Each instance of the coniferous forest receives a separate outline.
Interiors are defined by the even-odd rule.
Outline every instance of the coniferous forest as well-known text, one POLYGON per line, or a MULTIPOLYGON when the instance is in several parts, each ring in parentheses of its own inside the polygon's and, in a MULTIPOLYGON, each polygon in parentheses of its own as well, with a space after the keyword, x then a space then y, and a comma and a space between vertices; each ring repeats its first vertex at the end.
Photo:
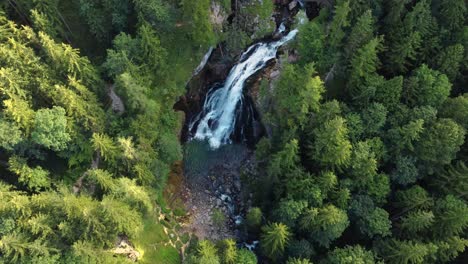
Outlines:
POLYGON ((468 263, 468 2, 462 0, 25 0, 1 0, 0 9, 0 263, 56 264, 61 263, 266 264, 369 264, 468 263), (193 172, 215 161, 223 165, 214 172, 193 172), (219 189, 210 190, 204 183, 219 189))

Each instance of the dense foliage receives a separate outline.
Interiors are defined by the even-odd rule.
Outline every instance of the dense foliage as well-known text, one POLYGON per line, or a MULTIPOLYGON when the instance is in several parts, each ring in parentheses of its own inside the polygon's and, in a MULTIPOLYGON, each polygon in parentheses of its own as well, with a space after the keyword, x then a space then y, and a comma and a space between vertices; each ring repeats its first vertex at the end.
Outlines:
MULTIPOLYGON (((160 207, 160 195, 172 164, 182 156, 177 133, 181 125, 180 118, 171 108, 181 93, 194 65, 190 65, 176 76, 168 71, 172 64, 168 56, 182 48, 187 52, 179 59, 188 61, 191 56, 199 56, 199 43, 186 43, 184 47, 172 45, 172 38, 186 35, 187 28, 176 28, 174 21, 185 10, 169 1, 70 1, 17 1, 2 2, 0 12, 0 161, 2 177, 0 183, 0 263, 121 263, 131 261, 124 255, 113 254, 113 249, 119 239, 127 239, 137 244, 146 219, 154 220, 155 209, 160 207), (76 46, 83 47, 84 53, 97 54, 92 49, 107 48, 107 55, 88 58, 80 54, 76 46), (121 96, 122 102, 111 96, 115 93, 121 96)), ((205 36, 193 36, 198 41, 205 36)), ((194 18, 186 17, 187 24, 194 18)))
POLYGON ((466 229, 468 225, 467 183, 466 164, 467 159, 466 136, 467 50, 467 8, 464 0, 446 1, 441 0, 397 1, 354 1, 338 0, 332 8, 323 8, 319 16, 301 26, 295 46, 300 54, 298 60, 292 63, 283 62, 281 76, 275 83, 274 99, 267 111, 267 124, 274 131, 271 138, 262 140, 257 147, 258 177, 251 190, 257 190, 256 186, 264 186, 257 196, 258 204, 266 218, 260 231, 261 254, 271 263, 359 263, 446 263, 455 260, 468 244, 466 229))
MULTIPOLYGON (((183 260, 193 264, 316 263, 332 264, 339 263, 450 263, 461 259, 468 244, 468 149, 466 139, 468 124, 468 12, 465 0, 338 0, 316 1, 322 8, 318 16, 298 26, 299 34, 292 47, 294 56, 280 59, 281 75, 271 85, 263 115, 270 137, 261 139, 256 148, 257 172, 248 186, 254 195, 254 207, 247 213, 244 226, 250 239, 260 241, 255 254, 230 239, 214 242, 203 240, 193 244, 183 260)), ((161 197, 171 166, 182 157, 179 135, 183 120, 172 108, 199 60, 208 47, 221 43, 228 56, 234 57, 251 42, 273 32, 276 26, 271 16, 278 1, 175 0, 9 0, 0 3, 0 209, 0 263, 129 263, 130 259, 114 250, 118 241, 129 241, 136 245, 145 244, 147 257, 154 251, 163 252, 163 246, 140 238, 158 217, 164 202, 161 197)), ((141 257, 143 263, 170 263, 181 261, 176 251, 175 261, 150 259, 141 257)))

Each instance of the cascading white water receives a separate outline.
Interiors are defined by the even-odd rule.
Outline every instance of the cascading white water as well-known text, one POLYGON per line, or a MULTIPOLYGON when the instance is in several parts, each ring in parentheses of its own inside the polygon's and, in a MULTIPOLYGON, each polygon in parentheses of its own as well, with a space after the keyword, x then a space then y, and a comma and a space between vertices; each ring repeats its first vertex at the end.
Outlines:
POLYGON ((212 148, 216 149, 222 144, 226 144, 230 143, 230 137, 234 130, 236 118, 236 109, 239 103, 242 104, 242 91, 246 80, 258 71, 265 67, 268 61, 276 57, 278 48, 295 37, 299 30, 292 30, 285 36, 279 40, 268 43, 258 43, 251 46, 242 55, 239 62, 231 70, 225 82, 223 87, 209 91, 206 97, 202 111, 191 123, 189 127, 190 131, 197 125, 196 133, 194 134, 194 138, 200 140, 207 140, 212 148))

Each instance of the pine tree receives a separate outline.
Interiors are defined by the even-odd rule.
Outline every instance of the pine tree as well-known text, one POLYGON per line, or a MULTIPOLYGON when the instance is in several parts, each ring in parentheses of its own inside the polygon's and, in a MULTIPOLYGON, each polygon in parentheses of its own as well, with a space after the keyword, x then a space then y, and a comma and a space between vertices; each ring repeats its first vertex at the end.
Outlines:
POLYGON ((465 25, 466 18, 467 8, 466 2, 462 0, 454 0, 452 1, 440 1, 439 18, 441 23, 447 30, 452 31, 456 31, 461 28, 465 25))
POLYGON ((291 258, 289 258, 286 262, 286 264, 312 264, 312 262, 311 262, 307 259, 291 258))
MULTIPOLYGON (((350 59, 352 58, 356 51, 367 43, 373 38, 374 30, 374 24, 375 22, 371 10, 367 10, 360 16, 355 24, 352 28, 348 38, 346 42, 345 51, 345 58, 350 59)), ((356 1, 352 1, 352 3, 356 1)))
POLYGON ((328 69, 324 68, 325 64, 326 64, 325 59, 324 49, 325 41, 325 35, 324 30, 320 24, 314 21, 310 21, 304 25, 299 28, 300 32, 297 37, 298 47, 298 52, 300 56, 301 61, 305 64, 315 62, 318 69, 320 73, 327 71, 328 69))
POLYGON ((409 236, 417 234, 419 232, 428 230, 432 225, 434 222, 434 214, 430 211, 426 211, 418 210, 416 211, 412 211, 405 216, 401 219, 401 229, 408 233, 409 236))
POLYGON ((385 261, 385 263, 394 264, 411 264, 424 263, 428 260, 430 255, 434 254, 437 250, 437 246, 433 244, 424 244, 420 242, 416 242, 411 240, 405 240, 403 241, 394 239, 390 239, 381 242, 376 245, 376 249, 379 254, 385 261))
POLYGON ((452 236, 454 237, 449 237, 449 238, 442 241, 437 241, 437 245, 438 249, 437 255, 438 259, 442 262, 447 262, 447 263, 455 259, 459 254, 464 252, 465 248, 468 247, 468 240, 457 236, 452 236))
POLYGON ((460 69, 465 55, 465 51, 464 47, 460 44, 455 44, 457 45, 448 46, 441 52, 439 54, 435 60, 434 67, 438 70, 443 73, 453 82, 460 74, 460 69))
POLYGON ((326 264, 333 264, 337 263, 344 264, 353 264, 357 263, 364 264, 372 264, 376 263, 375 256, 373 252, 366 249, 359 245, 355 246, 347 246, 344 248, 337 248, 332 251, 328 253, 327 257, 323 263, 326 264))
POLYGON ((110 137, 104 134, 94 133, 92 137, 92 143, 94 148, 106 161, 110 161, 110 162, 114 161, 115 157, 117 156, 117 152, 118 148, 110 137))
POLYGON ((434 229, 437 235, 441 237, 446 237, 461 234, 468 226, 468 206, 465 201, 461 200, 457 198, 452 195, 448 195, 443 199, 437 200, 434 209, 435 220, 434 223, 434 229))
POLYGON ((406 190, 401 190, 396 192, 395 196, 396 200, 394 203, 394 205, 403 211, 407 211, 415 209, 426 209, 431 208, 434 202, 432 198, 429 194, 425 189, 418 185, 414 185, 414 186, 406 190))
POLYGON ((223 263, 229 264, 233 264, 236 263, 237 255, 238 255, 238 251, 236 247, 236 243, 234 240, 230 239, 227 239, 223 241, 223 251, 222 255, 223 263))
POLYGON ((209 241, 207 240, 203 240, 199 242, 198 248, 197 250, 199 258, 199 263, 202 264, 217 264, 221 263, 217 254, 217 250, 213 244, 209 241))
POLYGON ((274 95, 275 99, 277 118, 279 122, 280 129, 290 129, 299 128, 304 126, 311 112, 317 112, 319 109, 322 96, 325 90, 324 85, 319 76, 315 76, 316 72, 313 63, 305 66, 295 66, 287 64, 282 70, 281 76, 276 86, 274 95))
POLYGON ((468 130, 468 93, 464 94, 454 98, 448 98, 439 110, 439 116, 443 118, 449 118, 453 120, 466 129, 464 130, 468 130))
POLYGON ((34 128, 31 134, 31 137, 34 142, 52 150, 59 151, 66 149, 68 144, 71 139, 70 135, 67 131, 67 122, 65 114, 65 110, 61 107, 54 107, 51 109, 41 109, 37 111, 35 115, 34 128))
POLYGON ((378 57, 378 54, 381 47, 382 38, 378 37, 371 40, 366 44, 357 50, 352 58, 350 63, 349 80, 348 84, 350 96, 362 104, 367 104, 383 81, 383 78, 376 74, 376 70, 380 65, 380 61, 378 57))
POLYGON ((215 38, 214 31, 212 25, 209 20, 210 0, 204 0, 196 2, 188 0, 183 0, 181 4, 182 4, 182 8, 183 16, 187 24, 190 25, 189 29, 190 35, 195 43, 205 46, 213 44, 215 42, 215 38))
POLYGON ((255 254, 251 251, 250 251, 247 249, 243 248, 239 250, 237 256, 236 264, 257 264, 257 258, 255 254))
POLYGON ((352 146, 348 139, 348 131, 345 119, 341 117, 336 117, 336 118, 329 120, 313 131, 315 138, 315 142, 313 143, 311 157, 325 166, 333 168, 338 168, 345 167, 349 163, 351 156, 351 152, 352 146))
POLYGON ((342 0, 337 2, 334 10, 334 14, 332 22, 330 26, 330 31, 328 37, 328 41, 331 49, 335 51, 342 45, 342 41, 345 36, 345 32, 344 29, 349 26, 349 20, 348 15, 351 10, 349 6, 349 1, 342 0))
POLYGON ((457 197, 462 198, 466 200, 468 199, 468 168, 463 161, 458 161, 457 163, 452 165, 448 165, 445 169, 437 173, 430 179, 430 183, 431 187, 435 188, 444 194, 451 194, 457 197))
POLYGON ((277 257, 282 255, 289 241, 291 235, 287 226, 281 223, 273 223, 262 227, 261 244, 263 250, 265 255, 273 259, 277 257))
POLYGON ((325 207, 316 209, 317 208, 310 209, 306 211, 300 220, 299 225, 303 230, 308 231, 311 239, 316 242, 320 245, 328 248, 333 241, 339 237, 349 225, 349 221, 346 213, 340 209, 332 205, 326 205, 325 207))
POLYGON ((430 69, 427 65, 423 64, 422 66, 412 72, 411 77, 408 78, 404 86, 404 97, 407 103, 412 106, 431 106, 438 107, 446 100, 450 93, 451 89, 451 85, 446 75, 434 70, 430 69))
POLYGON ((11 156, 8 162, 10 171, 14 172, 19 177, 19 181, 27 186, 31 190, 39 190, 43 188, 47 188, 50 187, 51 183, 49 176, 49 171, 45 170, 40 166, 32 168, 27 164, 27 160, 23 158, 16 156, 11 156))
POLYGON ((417 144, 415 149, 418 157, 422 160, 436 164, 449 164, 454 159, 456 154, 464 142, 465 133, 465 129, 450 119, 440 119, 433 123, 421 134, 421 137, 417 144))

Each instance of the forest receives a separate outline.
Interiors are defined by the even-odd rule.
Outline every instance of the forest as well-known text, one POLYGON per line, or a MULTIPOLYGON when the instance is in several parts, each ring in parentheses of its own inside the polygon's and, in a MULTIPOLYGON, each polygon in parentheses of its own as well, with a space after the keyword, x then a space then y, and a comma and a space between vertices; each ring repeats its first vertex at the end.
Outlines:
MULTIPOLYGON (((69 263, 304 264, 371 264, 468 263, 468 3, 464 0, 78 0, 1 0, 0 5, 0 263, 54 264, 69 263), (251 119, 234 117, 228 141, 221 145, 241 145, 249 160, 237 169, 243 210, 237 220, 218 208, 198 214, 210 216, 210 229, 231 228, 234 235, 217 239, 199 236, 192 230, 193 206, 189 206, 184 178, 193 157, 204 160, 216 155, 188 154, 200 136, 190 134, 196 119, 200 118, 219 84, 228 83, 238 64, 247 63, 263 48, 274 50, 273 57, 240 84, 240 103, 233 103, 235 115, 247 104, 252 110, 251 119), (247 131, 259 131, 246 144, 235 135, 240 121, 253 123, 247 131)), ((223 128, 219 122, 208 119, 206 127, 223 128)), ((219 174, 209 182, 228 176, 219 174)), ((221 163, 234 164, 229 157, 221 163)))

